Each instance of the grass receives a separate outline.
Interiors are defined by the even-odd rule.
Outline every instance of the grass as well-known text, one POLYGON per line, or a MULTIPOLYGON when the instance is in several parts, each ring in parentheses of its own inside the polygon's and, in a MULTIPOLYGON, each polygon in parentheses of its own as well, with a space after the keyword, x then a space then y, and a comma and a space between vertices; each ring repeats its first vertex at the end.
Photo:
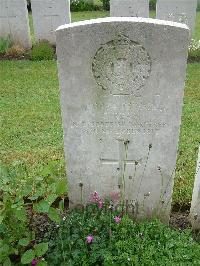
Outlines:
MULTIPOLYGON (((27 61, 0 61, 0 85, 1 107, 1 143, 0 158, 5 164, 10 164, 14 161, 23 160, 28 166, 33 175, 36 175, 38 167, 52 160, 59 160, 63 161, 63 143, 59 99, 59 88, 57 76, 56 63, 52 61, 33 62, 27 61)), ((188 65, 186 86, 179 151, 177 166, 177 171, 174 194, 174 202, 187 203, 191 200, 198 145, 200 138, 199 134, 200 130, 200 121, 199 117, 200 111, 200 64, 194 63, 188 65)))
POLYGON ((0 68, 1 118, 1 144, 0 157, 6 164, 10 164, 14 161, 23 160, 29 165, 29 170, 35 172, 36 167, 49 161, 63 158, 63 148, 61 123, 58 90, 58 85, 56 65, 55 61, 44 61, 40 62, 20 61, 16 62, 0 61, 0 68))
POLYGON ((107 17, 109 16, 109 12, 107 11, 96 11, 92 12, 86 11, 88 12, 73 12, 72 15, 72 22, 76 22, 81 20, 85 20, 99 18, 107 17))
POLYGON ((188 64, 186 85, 183 110, 182 123, 178 155, 177 166, 176 179, 174 193, 174 201, 184 204, 185 203, 189 203, 191 198, 192 192, 195 173, 196 163, 199 143, 200 143, 200 86, 200 63, 194 63, 192 64, 188 64))
POLYGON ((198 40, 200 39, 200 11, 198 12, 197 13, 196 20, 196 24, 195 31, 193 35, 193 39, 194 38, 198 40))

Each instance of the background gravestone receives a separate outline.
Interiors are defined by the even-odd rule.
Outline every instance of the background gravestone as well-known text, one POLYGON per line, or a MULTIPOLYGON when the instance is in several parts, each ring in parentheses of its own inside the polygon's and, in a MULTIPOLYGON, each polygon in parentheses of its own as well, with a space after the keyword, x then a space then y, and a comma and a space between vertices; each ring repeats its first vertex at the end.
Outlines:
POLYGON ((199 149, 198 159, 197 163, 196 174, 194 185, 194 188, 193 193, 191 207, 190 214, 190 218, 192 225, 193 229, 198 230, 200 229, 200 146, 199 149))
POLYGON ((157 19, 159 19, 173 21, 187 24, 191 30, 192 31, 194 31, 195 26, 196 12, 197 4, 197 0, 157 0, 157 5, 156 10, 157 16, 156 14, 157 19))
POLYGON ((182 24, 167 22, 150 19, 134 18, 106 18, 87 21, 61 26, 57 31, 57 49, 59 76, 61 91, 61 101, 64 132, 64 141, 69 191, 70 206, 74 207, 78 204, 85 204, 93 191, 98 191, 103 198, 108 197, 111 192, 121 192, 122 199, 129 211, 139 218, 155 216, 159 217, 164 221, 168 222, 173 185, 173 175, 175 166, 181 116, 188 45, 188 28, 182 24))
POLYGON ((71 19, 70 10, 70 1, 68 0, 32 0, 31 3, 33 19, 34 30, 35 36, 37 41, 46 40, 53 44, 55 44, 55 32, 54 32, 58 26, 65 24, 70 23, 71 19))
POLYGON ((110 3, 110 16, 115 17, 149 17, 149 0, 139 0, 141 1, 135 0, 122 0, 124 1, 118 0, 111 0, 110 3))
POLYGON ((30 33, 28 18, 28 13, 26 0, 0 0, 0 37, 6 38, 10 36, 12 41, 16 44, 21 46, 22 47, 27 48, 31 48, 30 33))

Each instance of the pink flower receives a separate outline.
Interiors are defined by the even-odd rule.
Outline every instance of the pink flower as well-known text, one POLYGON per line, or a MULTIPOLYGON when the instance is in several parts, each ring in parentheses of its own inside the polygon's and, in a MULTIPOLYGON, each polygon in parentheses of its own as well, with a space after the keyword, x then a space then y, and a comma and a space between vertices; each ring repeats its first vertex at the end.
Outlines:
POLYGON ((38 261, 37 259, 33 259, 31 263, 32 266, 33 266, 37 265, 38 261))
POLYGON ((88 235, 86 238, 86 242, 89 244, 91 244, 92 243, 94 239, 92 235, 88 235))
POLYGON ((98 208, 101 209, 103 208, 103 202, 98 193, 96 191, 94 192, 90 195, 89 201, 92 203, 97 203, 98 204, 98 208))
POLYGON ((98 202, 98 208, 101 209, 103 208, 103 201, 100 199, 98 202))
POLYGON ((121 219, 119 216, 115 216, 117 217, 114 217, 114 219, 116 223, 120 223, 121 219))
POLYGON ((111 199, 114 203, 119 201, 120 199, 120 192, 114 192, 116 191, 110 193, 110 197, 111 199))
POLYGON ((90 202, 95 203, 97 203, 101 200, 97 192, 96 191, 94 192, 90 195, 90 200, 89 198, 90 202))

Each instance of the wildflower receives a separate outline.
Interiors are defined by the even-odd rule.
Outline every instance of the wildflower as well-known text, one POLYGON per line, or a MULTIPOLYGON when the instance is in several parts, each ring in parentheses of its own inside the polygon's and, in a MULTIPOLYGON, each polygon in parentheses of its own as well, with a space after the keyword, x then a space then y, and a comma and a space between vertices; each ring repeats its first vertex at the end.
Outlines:
POLYGON ((101 200, 97 192, 96 191, 90 195, 90 202, 95 203, 97 203, 101 200))
POLYGON ((95 191, 95 192, 91 194, 89 199, 91 203, 97 203, 98 204, 98 208, 101 209, 103 208, 103 202, 98 193, 95 191))
POLYGON ((119 216, 115 216, 114 219, 116 223, 120 223, 121 219, 119 216))
POLYGON ((103 208, 103 201, 101 200, 99 200, 98 204, 98 208, 101 209, 103 208))
POLYGON ((92 235, 88 235, 86 238, 86 242, 89 244, 91 244, 92 243, 94 239, 92 235))
POLYGON ((32 266, 33 266, 37 265, 38 261, 37 259, 33 259, 31 263, 32 266))

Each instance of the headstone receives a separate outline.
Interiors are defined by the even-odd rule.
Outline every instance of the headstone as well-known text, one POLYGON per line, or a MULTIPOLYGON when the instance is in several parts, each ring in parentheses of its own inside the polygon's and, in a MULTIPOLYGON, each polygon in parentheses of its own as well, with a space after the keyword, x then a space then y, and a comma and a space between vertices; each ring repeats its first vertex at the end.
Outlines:
POLYGON ((65 24, 70 23, 71 19, 70 10, 70 1, 68 0, 32 0, 31 2, 33 19, 34 31, 36 39, 37 42, 45 40, 51 42, 49 43, 55 44, 55 32, 54 32, 58 26, 65 24))
POLYGON ((157 19, 159 19, 177 22, 183 23, 187 24, 191 31, 194 31, 195 26, 196 12, 197 4, 197 0, 157 0, 157 5, 156 10, 157 16, 156 14, 157 19))
POLYGON ((31 47, 30 34, 27 5, 26 0, 0 0, 0 37, 5 38, 10 37, 14 44, 18 45, 24 48, 29 48, 31 47))
POLYGON ((110 13, 111 17, 149 17, 149 0, 122 0, 111 0, 110 3, 110 13))
POLYGON ((197 162, 196 173, 194 185, 192 200, 190 214, 190 218, 192 225, 193 229, 195 230, 199 230, 200 228, 200 146, 199 148, 198 160, 197 162))
POLYGON ((176 162, 177 145, 179 137, 179 133, 186 67, 189 29, 183 24, 140 18, 106 18, 75 23, 59 27, 57 31, 57 48, 58 64, 61 93, 61 101, 64 132, 64 142, 67 167, 70 205, 71 209, 78 204, 86 204, 91 193, 97 191, 104 199, 114 192, 121 193, 121 201, 125 204, 128 211, 134 214, 138 219, 151 216, 159 217, 164 221, 168 222, 173 185, 173 175, 176 162))

